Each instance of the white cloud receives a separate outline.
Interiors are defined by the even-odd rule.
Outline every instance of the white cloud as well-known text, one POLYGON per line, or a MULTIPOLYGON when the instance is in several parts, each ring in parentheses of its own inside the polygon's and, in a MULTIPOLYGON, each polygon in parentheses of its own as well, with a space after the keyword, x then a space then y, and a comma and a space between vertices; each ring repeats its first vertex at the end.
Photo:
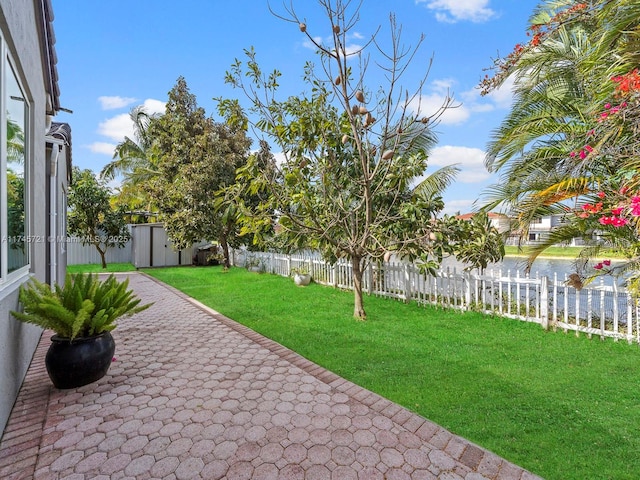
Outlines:
POLYGON ((132 137, 133 133, 133 124, 128 113, 123 113, 105 120, 98 125, 98 134, 105 136, 114 141, 119 142, 123 140, 125 136, 132 137))
POLYGON ((491 112, 497 110, 509 110, 513 103, 513 89, 514 82, 512 78, 507 78, 501 87, 482 97, 479 87, 475 87, 456 95, 456 99, 457 103, 461 103, 463 111, 468 117, 470 114, 477 113, 491 112))
POLYGON ((275 160, 277 166, 280 167, 286 162, 287 158, 284 152, 280 152, 272 153, 275 160))
POLYGON ((431 93, 419 96, 411 100, 408 106, 413 113, 420 117, 425 116, 431 118, 441 124, 448 125, 457 125, 465 122, 469 117, 471 113, 468 107, 455 99, 451 103, 452 92, 449 90, 455 81, 448 79, 440 79, 431 83, 431 93), (442 109, 444 105, 449 105, 444 112, 442 109))
POLYGON ((507 78, 501 86, 497 89, 487 94, 485 98, 487 98, 495 104, 497 108, 504 109, 509 109, 513 102, 513 91, 515 80, 513 76, 507 78))
MULTIPOLYGON (((312 41, 308 39, 304 41, 302 45, 306 48, 312 50, 317 50, 317 46, 312 41)), ((317 44, 322 45, 323 45, 323 41, 321 37, 317 36, 312 38, 317 44)))
POLYGON ((428 166, 438 168, 456 163, 460 171, 456 177, 456 182, 469 183, 476 183, 484 181, 491 176, 484 166, 485 153, 482 149, 458 146, 441 146, 433 149, 428 159, 428 166))
POLYGON ((496 16, 496 12, 488 7, 490 0, 416 0, 416 4, 425 4, 426 8, 435 12, 436 19, 441 22, 451 23, 455 23, 459 21, 470 21, 476 23, 484 22, 496 16))
MULTIPOLYGON (((121 142, 126 137, 133 138, 134 132, 133 123, 128 113, 123 113, 107 119, 100 123, 98 127, 98 133, 116 142, 121 142)), ((150 115, 165 112, 165 102, 153 99, 146 99, 143 104, 146 112, 150 115)))
POLYGON ((143 106, 147 114, 151 115, 156 114, 164 114, 166 109, 166 102, 154 99, 146 99, 143 104, 143 106))
POLYGON ((131 97, 111 96, 101 96, 97 99, 100 103, 103 110, 119 109, 125 107, 134 103, 136 99, 131 97))
POLYGON ((109 143, 105 142, 95 142, 89 145, 89 149, 94 153, 103 154, 111 156, 113 155, 115 150, 116 144, 109 143))
MULTIPOLYGON (((362 51, 363 45, 356 43, 351 43, 346 45, 345 46, 345 52, 348 57, 362 51)), ((322 37, 316 36, 312 38, 316 43, 326 48, 334 50, 333 39, 331 36, 324 40, 323 41, 322 37)), ((319 48, 312 41, 307 39, 302 43, 303 47, 315 51, 319 48)), ((360 40, 364 37, 361 34, 357 33, 350 36, 353 38, 359 40, 360 40)))
POLYGON ((345 46, 345 52, 347 56, 355 55, 356 54, 362 51, 363 47, 363 45, 353 43, 345 46))
POLYGON ((116 191, 121 187, 122 183, 122 179, 118 177, 117 177, 106 183, 108 184, 107 185, 111 190, 115 192, 116 191))
POLYGON ((463 214, 472 211, 475 201, 470 199, 464 200, 459 199, 457 200, 449 200, 445 202, 445 206, 442 213, 451 215, 456 214, 459 212, 463 214))

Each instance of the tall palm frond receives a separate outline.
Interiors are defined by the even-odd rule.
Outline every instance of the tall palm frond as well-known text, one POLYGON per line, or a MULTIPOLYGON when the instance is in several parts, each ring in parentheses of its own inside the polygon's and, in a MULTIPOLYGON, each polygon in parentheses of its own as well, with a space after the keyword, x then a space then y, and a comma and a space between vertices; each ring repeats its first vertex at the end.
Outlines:
POLYGON ((7 160, 10 162, 23 164, 24 160, 24 132, 18 123, 10 119, 7 119, 7 160))
POLYGON ((149 169, 149 156, 151 144, 151 140, 148 135, 147 131, 151 118, 145 111, 143 106, 137 106, 131 110, 130 117, 134 126, 134 139, 127 137, 116 146, 112 161, 105 166, 101 172, 101 177, 107 180, 111 180, 119 174, 127 175, 137 169, 149 169))
POLYGON ((436 195, 441 195, 445 189, 449 187, 454 182, 457 175, 460 171, 460 168, 456 165, 448 165, 450 166, 445 166, 431 173, 413 188, 414 193, 424 198, 430 198, 436 195))

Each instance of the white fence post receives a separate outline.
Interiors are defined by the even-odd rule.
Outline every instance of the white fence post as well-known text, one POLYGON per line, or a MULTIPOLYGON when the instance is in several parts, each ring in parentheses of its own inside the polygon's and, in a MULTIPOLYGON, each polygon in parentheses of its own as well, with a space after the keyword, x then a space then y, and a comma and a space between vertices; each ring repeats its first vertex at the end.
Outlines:
POLYGON ((472 301, 472 290, 471 273, 467 271, 468 272, 463 272, 464 283, 465 287, 465 306, 468 311, 471 307, 472 301))
POLYGON ((543 329, 548 330, 549 325, 549 300, 548 277, 543 275, 540 279, 540 316, 541 324, 543 329))
POLYGON ((409 267, 409 264, 405 264, 404 273, 404 293, 405 303, 409 303, 411 300, 412 296, 411 279, 409 267))

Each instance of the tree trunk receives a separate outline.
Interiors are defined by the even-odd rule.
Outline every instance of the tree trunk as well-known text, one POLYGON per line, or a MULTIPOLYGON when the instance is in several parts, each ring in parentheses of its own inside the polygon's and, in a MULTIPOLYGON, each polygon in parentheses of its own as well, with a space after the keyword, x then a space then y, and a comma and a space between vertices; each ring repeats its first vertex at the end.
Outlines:
POLYGON ((100 255, 101 259, 102 268, 105 269, 107 268, 106 257, 105 258, 106 252, 106 247, 103 251, 98 244, 97 246, 96 244, 96 248, 100 255))
POLYGON ((227 240, 227 236, 226 231, 220 235, 219 240, 220 245, 222 249, 223 255, 223 266, 228 269, 231 266, 230 261, 229 246, 227 240))
POLYGON ((352 274, 354 286, 354 316, 357 320, 366 321, 366 313, 363 306, 363 297, 362 286, 363 272, 361 262, 361 257, 357 256, 352 256, 352 274))

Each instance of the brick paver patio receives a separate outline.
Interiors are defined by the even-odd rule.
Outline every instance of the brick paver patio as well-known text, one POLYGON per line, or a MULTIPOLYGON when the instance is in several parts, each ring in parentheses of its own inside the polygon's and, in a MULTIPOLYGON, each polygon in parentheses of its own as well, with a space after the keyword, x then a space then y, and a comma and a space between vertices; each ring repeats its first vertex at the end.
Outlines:
POLYGON ((151 308, 122 322, 114 334, 117 346, 116 357, 106 377, 93 384, 71 390, 57 390, 51 385, 43 364, 50 334, 44 333, 0 443, 0 479, 97 479, 335 479, 425 479, 468 480, 499 479, 526 480, 540 478, 381 397, 347 381, 149 277, 136 273, 130 275, 131 285, 144 302, 155 302, 151 308))

